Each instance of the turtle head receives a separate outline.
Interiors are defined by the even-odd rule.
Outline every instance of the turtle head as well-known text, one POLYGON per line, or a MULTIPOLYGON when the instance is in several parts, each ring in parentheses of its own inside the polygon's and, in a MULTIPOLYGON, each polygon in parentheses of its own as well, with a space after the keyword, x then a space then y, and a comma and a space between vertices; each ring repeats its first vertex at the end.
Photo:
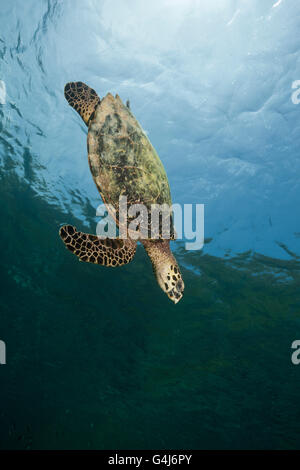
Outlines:
POLYGON ((183 296, 184 284, 179 267, 169 247, 169 240, 143 240, 142 242, 151 260, 156 278, 158 283, 161 288, 176 305, 183 296))
POLYGON ((157 280, 161 288, 167 295, 175 304, 179 302, 183 295, 184 287, 184 283, 178 266, 174 258, 169 262, 165 261, 157 266, 155 272, 157 280))

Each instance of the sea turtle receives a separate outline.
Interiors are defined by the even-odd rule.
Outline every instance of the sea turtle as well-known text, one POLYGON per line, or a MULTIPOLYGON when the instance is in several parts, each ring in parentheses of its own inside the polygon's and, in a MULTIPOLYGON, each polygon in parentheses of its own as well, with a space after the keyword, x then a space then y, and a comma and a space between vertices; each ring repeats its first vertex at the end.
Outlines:
MULTIPOLYGON (((169 209, 168 213, 171 230, 168 237, 163 236, 161 218, 158 232, 151 232, 150 228, 151 219, 149 215, 147 220, 141 218, 141 226, 147 226, 150 236, 139 239, 150 258, 157 281, 161 288, 175 304, 183 297, 184 285, 179 267, 170 249, 169 241, 175 238, 172 217, 170 188, 165 170, 155 150, 130 109, 129 101, 125 107, 118 95, 114 96, 109 93, 101 100, 95 91, 81 82, 72 82, 66 84, 64 91, 65 97, 69 103, 79 114, 88 127, 87 145, 89 165, 95 183, 104 203, 115 220, 120 230, 123 222, 119 216, 119 196, 127 196, 127 206, 138 204, 144 204, 150 212, 152 204, 166 205, 169 209), (108 207, 113 207, 115 212, 110 211, 108 207)), ((119 266, 129 263, 133 258, 136 251, 137 241, 129 229, 127 238, 100 238, 96 235, 87 234, 80 232, 74 227, 70 225, 61 226, 59 233, 66 247, 77 256, 80 260, 106 266, 119 266)), ((126 222, 128 228, 130 220, 126 222)))

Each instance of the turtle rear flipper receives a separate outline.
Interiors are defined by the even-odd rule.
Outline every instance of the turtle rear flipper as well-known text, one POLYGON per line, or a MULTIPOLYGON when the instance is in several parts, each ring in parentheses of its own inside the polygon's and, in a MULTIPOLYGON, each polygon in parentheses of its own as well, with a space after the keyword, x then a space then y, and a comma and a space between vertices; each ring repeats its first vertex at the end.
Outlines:
POLYGON ((76 230, 76 228, 70 225, 61 226, 59 233, 67 249, 72 252, 82 261, 88 262, 105 266, 117 267, 129 263, 135 255, 137 243, 130 239, 112 239, 108 238, 104 239, 100 239, 95 235, 87 234, 76 230))
POLYGON ((70 82, 65 85, 64 93, 65 97, 69 104, 71 106, 77 111, 87 126, 98 104, 100 104, 100 99, 95 91, 82 82, 70 82))

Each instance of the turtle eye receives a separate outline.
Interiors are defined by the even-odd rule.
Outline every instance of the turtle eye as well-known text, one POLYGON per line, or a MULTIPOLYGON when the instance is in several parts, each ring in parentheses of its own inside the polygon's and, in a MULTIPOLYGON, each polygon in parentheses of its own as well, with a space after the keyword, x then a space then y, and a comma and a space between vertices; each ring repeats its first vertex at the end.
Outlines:
POLYGON ((177 282, 177 289, 180 291, 184 290, 183 289, 183 283, 181 279, 177 282))

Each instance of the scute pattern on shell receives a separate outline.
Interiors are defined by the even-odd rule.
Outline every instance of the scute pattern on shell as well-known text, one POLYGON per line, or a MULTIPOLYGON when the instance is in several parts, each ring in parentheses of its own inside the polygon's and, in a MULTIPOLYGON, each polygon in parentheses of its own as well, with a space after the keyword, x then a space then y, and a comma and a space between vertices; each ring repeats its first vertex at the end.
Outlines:
MULTIPOLYGON (((88 141, 88 152, 90 168, 95 182, 106 204, 112 204, 116 211, 117 222, 119 222, 119 216, 118 212, 120 195, 127 196, 127 205, 144 204, 151 214, 151 204, 167 204, 169 208, 172 204, 167 176, 163 165, 145 133, 136 119, 128 108, 123 104, 117 94, 115 98, 109 93, 102 100, 89 124, 88 141)), ((150 219, 141 218, 143 228, 150 229, 150 219)), ((171 232, 173 235, 173 224, 171 220, 171 232)), ((169 218, 170 212, 163 215, 169 218)), ((161 236, 160 232, 157 236, 161 236)))

